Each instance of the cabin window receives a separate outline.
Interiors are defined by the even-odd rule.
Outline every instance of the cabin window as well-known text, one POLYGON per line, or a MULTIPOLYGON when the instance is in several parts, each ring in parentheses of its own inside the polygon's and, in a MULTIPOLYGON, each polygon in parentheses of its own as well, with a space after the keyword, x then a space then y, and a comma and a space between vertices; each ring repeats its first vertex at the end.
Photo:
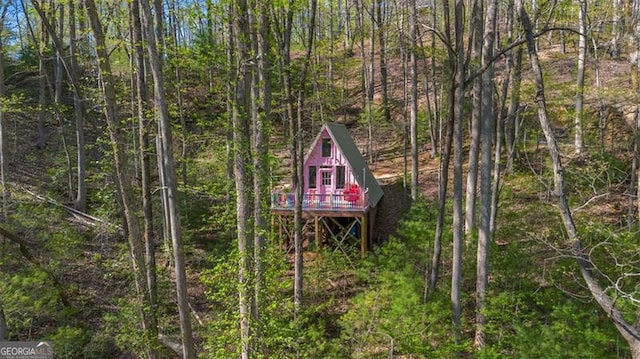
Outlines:
POLYGON ((329 138, 324 138, 322 141, 322 157, 330 157, 331 155, 331 139, 329 138))
POLYGON ((331 172, 329 171, 323 171, 321 172, 322 176, 322 185, 325 186, 330 186, 331 184, 331 172))
POLYGON ((337 166, 336 169, 336 189, 344 189, 345 185, 345 166, 337 166))
POLYGON ((308 171, 308 178, 307 180, 308 184, 308 188, 316 188, 317 186, 317 182, 316 178, 317 168, 316 166, 309 166, 308 171))

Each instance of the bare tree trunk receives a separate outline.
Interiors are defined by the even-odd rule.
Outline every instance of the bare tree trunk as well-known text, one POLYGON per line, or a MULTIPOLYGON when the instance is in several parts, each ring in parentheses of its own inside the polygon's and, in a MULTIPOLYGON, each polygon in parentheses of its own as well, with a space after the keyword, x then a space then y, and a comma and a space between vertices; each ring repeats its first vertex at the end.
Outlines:
POLYGON ((389 105, 388 82, 387 60, 386 39, 387 27, 386 20, 387 2, 382 0, 376 0, 376 4, 378 36, 380 58, 379 58, 381 90, 382 94, 382 108, 384 120, 388 123, 391 121, 391 115, 389 105))
MULTIPOLYGON (((226 164, 225 169, 226 178, 229 184, 229 188, 225 196, 225 200, 230 200, 231 189, 235 184, 233 183, 234 173, 233 132, 233 128, 232 124, 226 124, 225 151, 226 164)), ((232 67, 227 70, 226 81, 227 79, 226 88, 227 93, 226 98, 226 113, 230 116, 233 112, 233 105, 235 101, 235 91, 234 87, 235 83, 235 72, 232 67)), ((226 54, 228 66, 231 67, 235 62, 235 43, 233 37, 233 22, 230 20, 227 24, 227 34, 226 54)))
POLYGON ((353 54, 353 31, 351 21, 351 11, 350 0, 343 0, 344 8, 344 16, 345 14, 344 22, 345 27, 344 36, 344 45, 345 53, 349 54, 353 54))
MULTIPOLYGON (((515 153, 515 146, 517 141, 516 118, 516 112, 519 105, 521 69, 522 48, 520 47, 514 50, 511 50, 506 53, 506 65, 508 69, 509 77, 509 84, 511 88, 511 95, 509 99, 509 104, 505 115, 504 134, 507 159, 506 158, 505 172, 511 172, 513 165, 513 160, 515 153)), ((507 25, 507 42, 510 43, 513 41, 514 18, 514 7, 513 0, 509 0, 506 11, 507 25)))
POLYGON ((84 108, 80 94, 80 90, 76 88, 77 80, 79 74, 77 58, 76 18, 74 1, 69 1, 69 33, 70 41, 69 46, 70 68, 70 75, 73 87, 74 116, 75 120, 77 165, 76 178, 76 194, 74 202, 74 208, 84 212, 87 208, 86 167, 86 157, 84 127, 84 108))
POLYGON ((142 204, 142 210, 144 225, 143 231, 145 250, 146 273, 149 290, 150 313, 151 313, 150 331, 158 333, 156 318, 157 314, 157 281, 155 255, 155 237, 153 233, 153 219, 151 185, 150 177, 151 171, 150 160, 150 153, 149 128, 152 122, 147 118, 148 104, 148 89, 146 77, 141 18, 139 5, 139 1, 133 1, 131 5, 133 53, 135 64, 135 78, 137 105, 140 169, 142 204))
MULTIPOLYGON (((182 183, 186 186, 188 179, 187 167, 188 145, 188 130, 185 117, 184 108, 184 103, 182 91, 182 73, 179 63, 174 65, 174 69, 176 90, 176 95, 178 111, 178 115, 180 122, 181 128, 180 167, 182 183)), ((173 20, 170 25, 172 35, 174 51, 175 56, 178 57, 177 53, 179 45, 180 37, 178 20, 176 14, 176 1, 172 0, 170 6, 170 18, 173 20)))
POLYGON ((367 58, 365 44, 365 11, 366 13, 364 0, 355 0, 357 13, 357 23, 360 33, 360 54, 362 66, 361 71, 362 76, 361 80, 362 104, 367 120, 367 147, 366 152, 369 163, 373 163, 373 153, 374 149, 373 140, 373 94, 374 72, 373 68, 374 44, 374 37, 370 36, 370 59, 367 58))
POLYGON ((410 84, 409 95, 410 131, 411 157, 411 197, 414 201, 418 199, 419 182, 418 178, 419 172, 419 161, 417 128, 418 116, 418 90, 417 79, 418 75, 417 60, 417 28, 418 16, 415 0, 411 0, 409 6, 410 6, 409 13, 410 38, 409 61, 409 78, 410 84))
MULTIPOLYGON (((2 211, 0 214, 0 221, 5 221, 8 215, 9 198, 10 194, 8 187, 8 168, 7 143, 7 135, 6 118, 4 109, 0 106, 0 182, 2 201, 2 211)), ((1 35, 3 34, 5 17, 7 12, 9 3, 8 2, 4 4, 0 18, 0 100, 4 99, 5 95, 5 87, 4 56, 2 56, 4 53, 3 43, 4 39, 1 35)), ((6 326, 4 320, 4 314, 2 310, 2 304, 0 301, 0 340, 2 340, 6 326)))
MULTIPOLYGON (((400 37, 399 43, 402 68, 402 128, 403 132, 402 137, 403 164, 402 181, 405 192, 409 185, 408 175, 409 167, 408 160, 410 136, 410 117, 408 114, 410 105, 409 90, 409 48, 410 40, 406 40, 407 34, 410 36, 411 29, 405 29, 406 16, 410 16, 410 10, 409 1, 400 3, 396 2, 396 7, 399 14, 396 32, 398 32, 400 37)), ((425 284, 428 283, 428 278, 425 278, 425 284)))
POLYGON ((39 56, 39 79, 38 83, 39 93, 39 98, 38 102, 39 106, 37 128, 36 148, 40 150, 44 149, 45 145, 45 134, 44 132, 46 112, 46 79, 47 75, 46 72, 45 55, 44 55, 47 42, 47 33, 43 25, 40 35, 39 56))
MULTIPOLYGON (((283 124, 285 125, 285 132, 289 139, 288 144, 291 161, 290 168, 291 181, 293 190, 296 191, 299 179, 297 174, 298 162, 298 148, 297 144, 300 135, 297 127, 297 123, 294 119, 294 111, 293 82, 291 70, 291 31, 293 24, 293 0, 289 0, 287 6, 282 7, 278 13, 282 17, 274 22, 277 43, 280 61, 278 62, 284 94, 285 107, 283 124)), ((297 207, 297 200, 294 209, 294 244, 299 231, 301 236, 302 217, 301 208, 297 207)), ((296 304, 296 285, 303 285, 298 282, 294 272, 294 307, 296 304)), ((293 267, 303 264, 295 262, 293 267)))
POLYGON ((194 348, 187 289, 186 267, 184 258, 179 209, 176 172, 172 150, 172 138, 170 126, 168 109, 164 94, 164 81, 161 61, 157 46, 158 41, 154 31, 151 8, 148 0, 141 0, 140 4, 144 31, 146 35, 151 70, 154 82, 155 104, 159 115, 158 122, 159 132, 161 136, 162 146, 160 150, 162 156, 168 203, 165 203, 168 207, 176 279, 176 290, 180 321, 180 325, 183 348, 183 358, 190 359, 196 356, 194 348))
POLYGON ((298 94, 297 123, 297 133, 298 141, 297 156, 298 154, 297 169, 296 206, 295 210, 299 215, 300 223, 296 222, 295 244, 295 264, 294 305, 298 314, 302 308, 303 300, 303 272, 302 223, 302 199, 304 184, 304 175, 303 171, 304 167, 303 138, 302 134, 305 93, 303 84, 305 84, 312 53, 314 38, 314 33, 316 22, 317 0, 310 0, 310 13, 308 27, 308 33, 305 46, 306 51, 300 74, 299 84, 301 85, 298 94))
MULTIPOLYGON (((268 194, 266 193, 269 169, 267 163, 268 142, 265 133, 269 125, 271 114, 271 73, 268 10, 268 2, 261 0, 256 2, 253 12, 252 27, 252 34, 257 58, 256 67, 252 77, 252 90, 253 94, 252 101, 252 143, 254 174, 253 178, 254 202, 254 255, 253 259, 254 279, 254 303, 253 318, 256 323, 260 323, 260 310, 262 303, 262 294, 264 283, 264 273, 263 256, 266 240, 267 222, 264 207, 268 194)), ((260 340, 261 334, 258 327, 254 326, 254 333, 255 343, 260 340)))
POLYGON ((507 115, 505 125, 505 139, 507 155, 507 159, 505 168, 505 172, 511 172, 513 169, 513 163, 514 159, 517 155, 517 148, 520 131, 519 111, 520 101, 521 74, 523 51, 521 47, 515 51, 514 65, 510 80, 511 86, 511 93, 509 106, 507 111, 507 115))
POLYGON ((631 230, 633 223, 639 219, 635 217, 636 210, 640 217, 640 197, 637 196, 640 195, 639 171, 640 165, 640 139, 638 135, 640 127, 640 107, 636 107, 634 119, 633 136, 633 152, 632 165, 630 173, 630 182, 628 191, 629 197, 629 201, 627 213, 627 223, 629 230, 631 230))
POLYGON ((612 0, 612 6, 613 10, 611 28, 611 39, 609 47, 609 55, 616 60, 620 58, 620 39, 623 33, 622 27, 621 14, 621 4, 622 0, 612 0))
POLYGON ((516 6, 527 40, 527 47, 537 90, 538 118, 546 140, 553 166, 554 180, 554 188, 553 193, 558 199, 561 218, 568 237, 568 243, 572 250, 572 254, 576 260, 582 276, 591 295, 610 319, 621 335, 627 342, 631 350, 633 359, 640 358, 640 332, 638 328, 640 323, 640 316, 636 318, 636 323, 629 323, 620 310, 616 306, 616 301, 600 286, 594 273, 593 264, 584 250, 568 203, 564 187, 563 167, 559 147, 556 141, 547 113, 543 79, 533 36, 532 26, 523 5, 522 0, 516 0, 516 6))
MULTIPOLYGON (((64 67, 62 57, 63 59, 64 54, 61 49, 55 48, 56 57, 54 71, 54 99, 55 103, 59 105, 62 99, 63 81, 64 76, 63 71, 64 67)), ((57 17, 57 36, 62 39, 64 35, 64 4, 56 4, 56 9, 57 7, 59 13, 57 17)), ((52 11, 55 13, 55 9, 52 11)))
POLYGON ((231 71, 235 73, 232 89, 233 93, 232 113, 233 135, 234 170, 236 188, 237 230, 237 236, 239 256, 238 271, 238 298, 240 327, 241 359, 247 359, 251 357, 251 315, 250 304, 251 298, 249 282, 251 257, 249 250, 249 240, 251 233, 249 223, 251 214, 250 175, 247 165, 249 161, 250 146, 249 119, 250 73, 247 65, 249 57, 249 33, 247 0, 241 0, 231 5, 232 23, 231 41, 235 50, 231 71))
POLYGON ((462 310, 461 303, 462 291, 463 247, 464 235, 463 230, 464 220, 462 200, 463 196, 462 180, 463 174, 462 170, 463 164, 463 125, 465 60, 464 56, 465 50, 463 35, 464 27, 464 0, 456 0, 455 7, 455 43, 456 55, 454 83, 452 84, 455 88, 453 102, 453 116, 454 134, 453 138, 454 158, 453 203, 453 221, 452 225, 453 239, 451 297, 451 301, 454 329, 456 341, 460 342, 462 335, 462 310))
MULTIPOLYGON (((449 99, 449 108, 448 119, 446 125, 446 136, 444 142, 444 148, 439 170, 438 208, 434 238, 434 242, 433 253, 431 261, 431 273, 428 285, 427 295, 431 295, 435 292, 440 270, 442 246, 442 239, 444 227, 444 220, 447 198, 447 191, 449 179, 449 171, 452 149, 454 134, 454 120, 455 86, 453 83, 456 73, 456 63, 455 52, 450 46, 448 56, 450 67, 451 79, 452 83, 449 90, 448 101, 449 99)), ((446 0, 443 4, 443 10, 445 33, 447 43, 452 44, 450 31, 449 4, 446 0)))
POLYGON ((575 112, 574 126, 575 130, 574 137, 574 150, 576 154, 581 154, 583 151, 583 126, 582 128, 584 108, 583 110, 584 94, 585 68, 586 53, 587 47, 586 41, 587 31, 586 21, 587 13, 587 0, 580 0, 579 3, 580 7, 579 14, 579 43, 578 48, 576 93, 575 112))
MULTIPOLYGON (((71 1, 69 5, 71 22, 69 31, 71 38, 69 48, 69 55, 70 59, 69 64, 64 57, 59 57, 58 59, 65 70, 72 86, 74 101, 74 113, 76 129, 77 163, 77 190, 74 202, 74 206, 81 211, 86 209, 86 170, 84 128, 84 108, 82 104, 81 88, 78 80, 79 74, 76 52, 75 21, 76 20, 74 4, 71 1)), ((31 1, 42 22, 43 28, 49 35, 57 52, 63 53, 65 47, 62 41, 49 21, 45 12, 41 7, 39 1, 31 1)), ((44 147, 44 116, 42 107, 39 115, 38 134, 42 133, 43 140, 40 144, 44 147)), ((45 103, 44 92, 40 92, 40 100, 41 104, 45 103)), ((46 76, 42 80, 46 82, 46 76)), ((54 101, 55 105, 59 102, 54 101)), ((70 181, 70 187, 73 187, 70 181)))
MULTIPOLYGON (((471 114, 468 168, 466 187, 465 212, 464 211, 465 221, 464 229, 467 240, 467 244, 471 243, 471 234, 476 230, 476 205, 478 174, 478 166, 480 139, 480 119, 482 111, 482 95, 483 97, 482 78, 479 76, 473 80, 472 97, 473 104, 471 114)), ((471 15, 472 37, 472 56, 476 63, 481 59, 483 48, 482 39, 483 31, 483 15, 484 9, 483 0, 473 0, 473 10, 471 15)))
MULTIPOLYGON (((440 104, 439 102, 442 97, 441 93, 438 89, 438 85, 436 79, 436 69, 437 65, 435 60, 436 56, 436 33, 431 33, 431 64, 430 68, 431 82, 433 93, 433 111, 434 117, 432 121, 432 137, 436 139, 433 142, 432 154, 434 157, 440 154, 443 140, 442 137, 442 127, 440 109, 440 104)), ((437 2, 433 1, 432 21, 434 28, 438 22, 437 13, 437 2)))
MULTIPOLYGON (((157 125, 156 148, 156 152, 158 171, 159 183, 162 190, 160 191, 161 205, 163 217, 162 223, 163 235, 163 241, 165 249, 167 253, 172 249, 171 230, 171 216, 169 206, 169 198, 168 185, 166 182, 166 171, 162 155, 166 150, 164 147, 164 142, 160 133, 161 128, 157 125)), ((150 21, 155 25, 154 29, 156 41, 156 51, 162 65, 164 57, 166 45, 164 35, 164 9, 163 0, 153 0, 153 13, 154 21, 150 21)))
POLYGON ((481 179, 480 190, 480 222, 478 235, 476 277, 476 328, 474 345, 478 348, 484 347, 485 341, 485 332, 484 327, 486 322, 484 314, 485 302, 489 279, 489 257, 492 238, 491 224, 492 204, 492 171, 493 139, 495 131, 494 121, 495 121, 493 100, 494 88, 493 77, 494 79, 493 50, 496 34, 497 0, 489 0, 484 27, 484 41, 482 51, 482 67, 487 69, 481 74, 482 93, 481 108, 481 160, 480 175, 481 179))
POLYGON ((150 307, 143 247, 140 232, 140 227, 136 212, 134 196, 130 178, 127 170, 121 132, 121 122, 119 118, 116 97, 115 84, 105 43, 105 38, 99 18, 94 0, 84 0, 85 5, 95 39, 103 91, 104 101, 104 113, 108 127, 114 159, 114 166, 120 198, 120 202, 126 221, 128 239, 133 273, 139 300, 139 309, 142 321, 142 328, 148 341, 148 351, 152 357, 154 344, 157 339, 151 336, 150 327, 151 319, 148 311, 150 307))

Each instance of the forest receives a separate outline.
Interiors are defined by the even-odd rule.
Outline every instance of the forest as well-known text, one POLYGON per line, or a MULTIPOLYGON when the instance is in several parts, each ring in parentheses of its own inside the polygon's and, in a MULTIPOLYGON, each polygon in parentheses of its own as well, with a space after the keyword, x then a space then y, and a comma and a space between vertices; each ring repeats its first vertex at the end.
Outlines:
MULTIPOLYGON (((640 0, 1 0, 0 9, 0 343, 48 341, 59 358, 640 358, 640 33, 640 0), (373 221, 364 220, 340 237, 309 232, 306 188, 329 185, 345 188, 345 166, 340 166, 336 182, 324 166, 305 168, 305 161, 322 130, 345 129, 384 193, 373 221), (276 198, 292 199, 285 217, 277 210, 276 198)), ((359 202, 359 188, 351 183, 342 197, 349 206, 359 202)))

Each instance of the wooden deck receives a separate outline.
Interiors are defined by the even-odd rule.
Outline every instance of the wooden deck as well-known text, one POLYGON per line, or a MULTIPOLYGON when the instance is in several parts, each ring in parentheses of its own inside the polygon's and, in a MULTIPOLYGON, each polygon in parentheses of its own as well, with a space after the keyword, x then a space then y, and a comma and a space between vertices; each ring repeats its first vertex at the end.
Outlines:
MULTIPOLYGON (((336 216, 343 216, 345 217, 358 216, 362 213, 368 211, 368 198, 366 192, 359 191, 358 193, 338 193, 328 194, 304 193, 302 201, 302 208, 303 212, 321 212, 325 214, 332 212, 336 216)), ((271 196, 271 208, 272 212, 284 213, 293 211, 295 202, 295 194, 286 192, 273 192, 271 196)))
MULTIPOLYGON (((360 240, 361 257, 365 257, 367 249, 370 245, 369 240, 369 234, 373 228, 369 225, 372 223, 371 212, 375 212, 375 207, 369 207, 369 199, 366 191, 348 192, 328 194, 304 193, 302 200, 302 207, 303 227, 308 228, 308 232, 314 233, 314 237, 318 246, 322 246, 322 242, 333 243, 336 249, 346 254, 346 246, 350 239, 360 240)), ((278 231, 278 238, 289 244, 293 239, 293 220, 295 201, 295 193, 276 191, 271 194, 272 227, 278 231)))

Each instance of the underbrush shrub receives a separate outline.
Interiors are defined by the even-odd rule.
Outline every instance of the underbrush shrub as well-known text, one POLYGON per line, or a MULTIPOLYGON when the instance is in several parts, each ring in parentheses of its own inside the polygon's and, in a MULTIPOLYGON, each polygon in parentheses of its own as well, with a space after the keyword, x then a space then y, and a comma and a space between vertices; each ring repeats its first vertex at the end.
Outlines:
POLYGON ((386 357, 392 353, 408 355, 414 357, 455 357, 457 353, 469 346, 467 340, 457 344, 452 335, 452 330, 449 300, 444 293, 436 292, 425 301, 424 293, 426 264, 426 258, 430 258, 430 244, 434 234, 433 206, 423 201, 416 201, 398 227, 397 234, 391 237, 374 255, 369 257, 370 282, 366 290, 356 296, 349 303, 348 310, 339 320, 342 332, 343 347, 347 348, 347 357, 362 358, 386 357))
POLYGON ((141 357, 145 355, 146 344, 146 340, 140 329, 140 316, 137 304, 135 300, 126 298, 120 298, 113 303, 117 310, 105 313, 102 318, 105 324, 104 332, 113 338, 116 346, 123 354, 127 353, 136 357, 141 357))
MULTIPOLYGON (((83 349, 89 340, 89 335, 85 329, 72 326, 62 326, 46 337, 44 339, 51 342, 54 348, 55 358, 61 359, 68 358, 73 359, 83 357, 84 351, 83 349)), ((93 353, 101 355, 104 353, 93 353)))
POLYGON ((622 159, 610 153, 592 151, 568 162, 563 173, 566 186, 567 194, 576 195, 584 202, 601 191, 610 189, 623 184, 627 181, 630 170, 630 162, 628 163, 622 159))
POLYGON ((551 288, 548 292, 556 292, 543 295, 547 298, 539 298, 541 293, 536 294, 537 299, 525 298, 517 295, 512 298, 499 295, 493 298, 489 311, 494 322, 488 328, 494 341, 480 351, 478 358, 501 358, 505 357, 522 358, 599 358, 610 357, 625 350, 618 346, 623 343, 616 341, 616 333, 602 322, 603 318, 594 304, 563 297, 551 288), (506 304, 509 309, 501 311, 497 309, 506 304))
MULTIPOLYGON (((290 263, 284 260, 282 250, 276 246, 267 246, 263 259, 265 270, 261 296, 260 320, 251 322, 251 328, 256 335, 254 356, 258 358, 324 358, 341 357, 339 353, 340 348, 330 339, 328 333, 331 329, 331 318, 317 313, 329 312, 332 304, 330 300, 318 303, 303 310, 294 317, 293 294, 293 279, 290 275, 290 263)), ((215 358, 239 357, 241 347, 239 331, 238 298, 238 250, 233 250, 223 255, 211 259, 212 266, 203 272, 201 280, 207 289, 206 294, 212 307, 203 336, 205 356, 215 358)))

